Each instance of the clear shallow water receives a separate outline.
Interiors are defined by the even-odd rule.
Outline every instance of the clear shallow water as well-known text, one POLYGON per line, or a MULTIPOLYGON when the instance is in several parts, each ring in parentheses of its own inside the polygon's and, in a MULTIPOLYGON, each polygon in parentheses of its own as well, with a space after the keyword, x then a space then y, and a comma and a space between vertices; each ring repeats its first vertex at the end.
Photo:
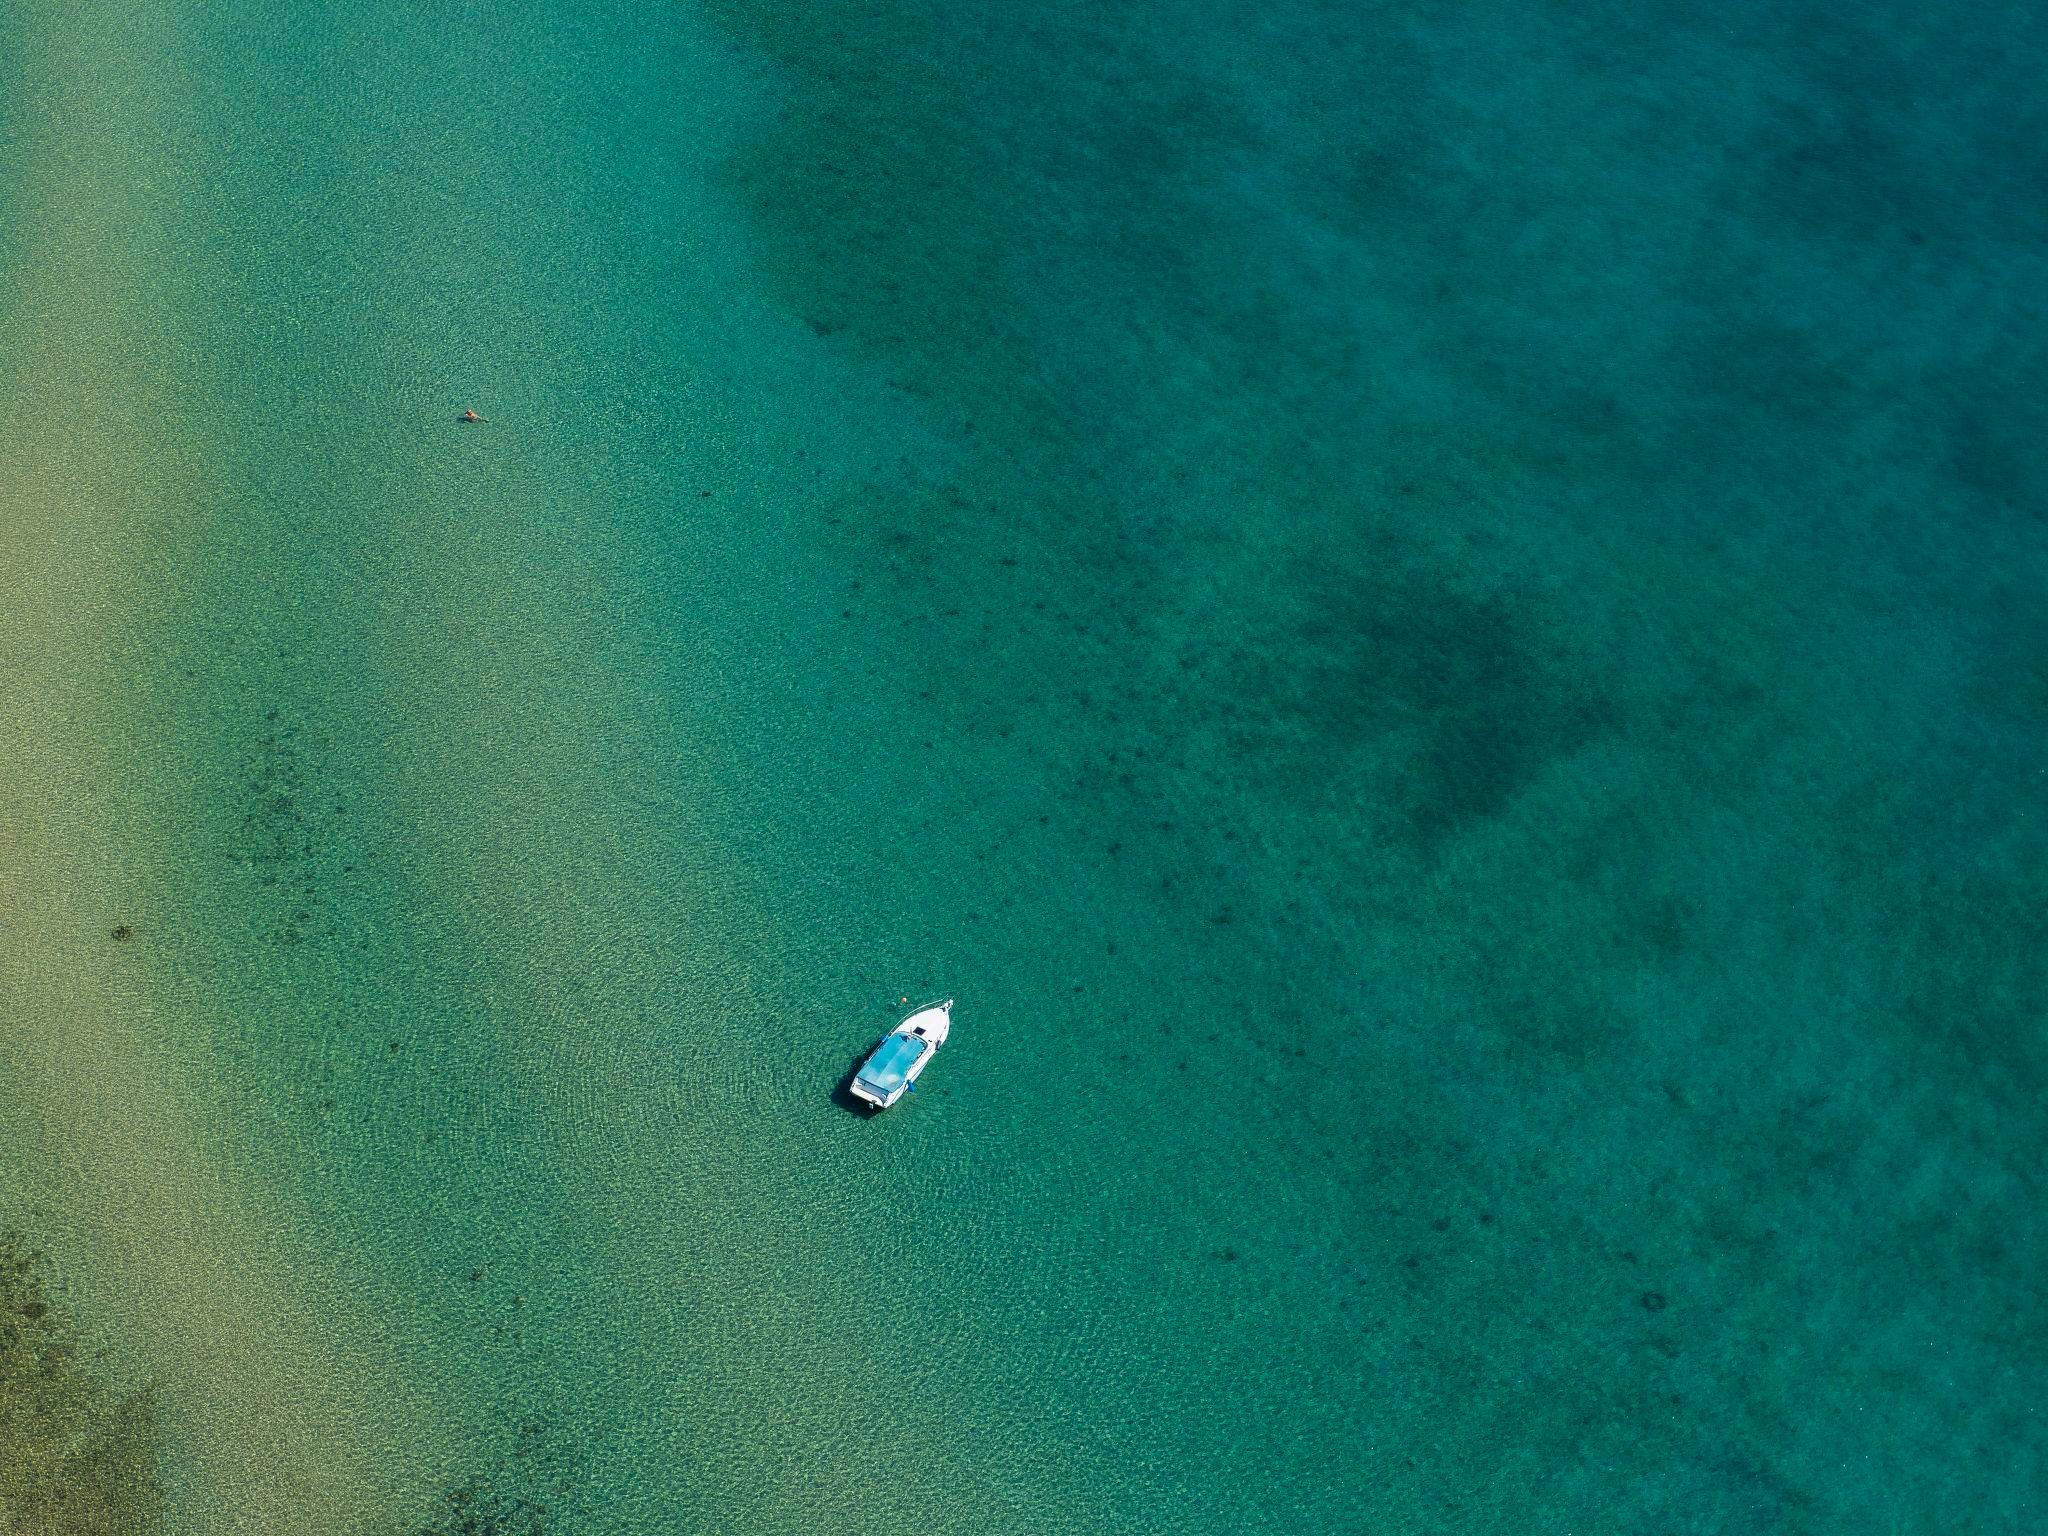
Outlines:
POLYGON ((0 1085, 6 1214, 51 1256, 112 1379, 154 1381, 170 1530, 416 1529, 530 1501, 560 1530, 2027 1529, 2041 1493, 2041 416, 2033 24, 1987 9, 1919 36, 1903 17, 1182 10, 1095 17, 715 6, 673 17, 159 15, 100 28, 19 12, 5 143, 10 560, 9 886, 7 1000, 26 1068, 0 1085), (904 996, 957 994, 957 1035, 914 1105, 864 1123, 829 1091, 904 996), (924 1444, 914 1476, 878 1475, 877 1447, 924 1444), (87 436, 56 426, 107 397, 131 402, 87 436))

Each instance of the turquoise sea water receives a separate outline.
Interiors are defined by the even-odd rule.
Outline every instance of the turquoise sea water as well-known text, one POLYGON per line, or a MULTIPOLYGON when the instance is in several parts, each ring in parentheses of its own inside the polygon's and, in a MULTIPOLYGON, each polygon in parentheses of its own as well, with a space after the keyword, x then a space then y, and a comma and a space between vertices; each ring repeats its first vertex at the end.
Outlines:
MULTIPOLYGON (((90 951, 173 1074, 143 1114, 193 1124, 306 1274, 296 1326, 377 1362, 350 1402, 398 1445, 380 1518, 307 1507, 302 1529, 523 1529, 574 1532, 2028 1532, 2048 1503, 2043 1088, 2048 371, 2038 13, 1796 7, 1070 6, 1023 12, 717 0, 691 7, 13 8, 0 130, 0 268, 28 292, 53 241, 125 416, 161 413, 177 516, 109 511, 148 577, 116 650, 115 784, 90 854, 133 875, 135 937, 90 951), (907 1001, 956 995, 953 1040, 898 1110, 860 1120, 832 1090, 907 1001)), ((159 1382, 167 1530, 238 1530, 146 1278, 61 1168, 0 1168, 0 1221, 38 1238, 120 1371, 159 1382)), ((0 319, 6 402, 33 416, 63 369, 34 352, 43 299, 0 319)), ((0 1131, 24 1138, 47 1095, 0 1083, 0 1131)))

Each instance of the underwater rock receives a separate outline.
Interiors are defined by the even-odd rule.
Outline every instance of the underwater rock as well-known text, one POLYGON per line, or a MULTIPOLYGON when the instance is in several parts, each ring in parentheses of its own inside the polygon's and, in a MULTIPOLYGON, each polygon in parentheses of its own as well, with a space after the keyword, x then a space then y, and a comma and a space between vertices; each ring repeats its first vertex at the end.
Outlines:
POLYGON ((507 1426, 512 1448, 489 1469, 448 1490, 422 1524, 407 1525, 399 1536, 556 1536, 583 1527, 583 1479, 576 1447, 543 1419, 526 1416, 507 1426))
POLYGON ((549 1529, 547 1508, 521 1495, 503 1493, 478 1479, 448 1493, 443 1511, 431 1522, 407 1536, 545 1536, 549 1529))
POLYGON ((250 871, 258 888, 276 893, 267 923, 267 939, 281 947, 289 947, 326 938, 337 928, 332 913, 341 876, 353 874, 357 863, 347 802, 324 782, 329 771, 320 744, 291 723, 280 724, 278 709, 265 713, 266 727, 245 755, 234 789, 239 825, 226 850, 227 860, 250 871))
POLYGON ((56 1536, 145 1536, 160 1529, 162 1503, 157 1474, 157 1438, 153 1405, 146 1392, 117 1393, 92 1374, 73 1339, 73 1322, 52 1291, 48 1264, 17 1233, 0 1232, 0 1531, 56 1536))

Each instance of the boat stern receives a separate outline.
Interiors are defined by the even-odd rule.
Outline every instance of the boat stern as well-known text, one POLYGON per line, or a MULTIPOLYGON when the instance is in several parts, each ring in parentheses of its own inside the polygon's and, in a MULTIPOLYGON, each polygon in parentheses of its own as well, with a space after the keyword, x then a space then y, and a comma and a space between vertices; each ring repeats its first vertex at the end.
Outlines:
POLYGON ((904 1091, 901 1087, 885 1093, 869 1087, 856 1073, 849 1090, 853 1098, 875 1109, 884 1109, 894 1104, 904 1091))

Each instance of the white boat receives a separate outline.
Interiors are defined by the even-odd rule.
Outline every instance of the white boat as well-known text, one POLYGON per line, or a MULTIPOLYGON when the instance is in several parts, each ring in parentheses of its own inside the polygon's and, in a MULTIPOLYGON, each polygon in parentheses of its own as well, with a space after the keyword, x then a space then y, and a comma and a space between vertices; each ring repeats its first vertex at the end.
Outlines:
POLYGON ((888 1108, 914 1089, 915 1082, 949 1034, 951 998, 937 1004, 921 1007, 906 1017, 881 1041, 856 1073, 850 1088, 855 1098, 879 1108, 888 1108))

